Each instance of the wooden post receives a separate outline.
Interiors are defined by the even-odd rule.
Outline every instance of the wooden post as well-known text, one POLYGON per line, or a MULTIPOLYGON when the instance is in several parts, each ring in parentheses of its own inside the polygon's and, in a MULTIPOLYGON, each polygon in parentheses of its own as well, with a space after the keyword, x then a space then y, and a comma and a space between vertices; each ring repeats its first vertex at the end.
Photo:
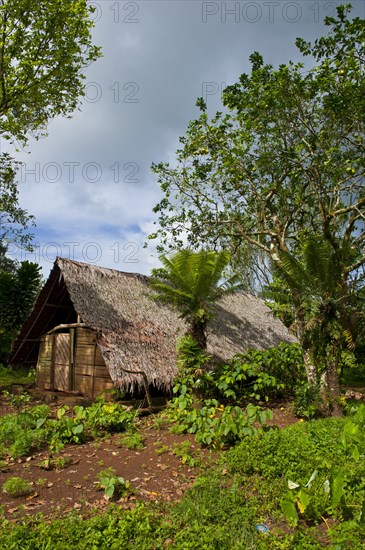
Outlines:
POLYGON ((96 358, 97 344, 95 340, 94 348, 93 361, 93 365, 92 384, 92 397, 94 397, 95 381, 96 360, 96 358))
POLYGON ((55 335, 53 332, 52 337, 52 351, 51 356, 50 375, 50 390, 53 391, 54 391, 54 367, 55 351, 55 347, 54 343, 55 339, 55 335))
POLYGON ((75 384, 74 361, 74 352, 75 334, 75 330, 74 328, 70 328, 70 353, 69 358, 70 356, 69 363, 69 390, 73 392, 75 384))

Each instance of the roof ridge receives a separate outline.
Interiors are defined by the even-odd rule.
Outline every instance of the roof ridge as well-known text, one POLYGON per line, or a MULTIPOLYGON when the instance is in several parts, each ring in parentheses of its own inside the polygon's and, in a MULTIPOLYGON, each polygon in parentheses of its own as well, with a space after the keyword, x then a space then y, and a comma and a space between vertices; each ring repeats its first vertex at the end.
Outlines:
POLYGON ((120 275, 121 274, 126 276, 140 278, 147 281, 151 278, 147 275, 136 272, 128 272, 119 270, 112 268, 107 267, 74 260, 69 258, 57 257, 55 261, 54 266, 58 266, 62 272, 63 268, 63 264, 72 264, 78 267, 85 269, 85 268, 90 269, 101 272, 105 271, 110 272, 110 274, 120 275))

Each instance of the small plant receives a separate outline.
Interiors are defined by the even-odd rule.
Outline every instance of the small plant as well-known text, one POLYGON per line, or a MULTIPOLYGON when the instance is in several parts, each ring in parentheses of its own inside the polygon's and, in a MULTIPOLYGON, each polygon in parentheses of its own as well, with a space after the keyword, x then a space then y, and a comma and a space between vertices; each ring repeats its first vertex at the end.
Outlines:
POLYGON ((181 457, 182 464, 186 464, 191 467, 198 466, 199 460, 194 457, 192 453, 192 446, 189 441, 185 441, 181 443, 174 445, 172 451, 175 456, 181 457))
POLYGON ((10 497, 19 497, 26 496, 32 493, 33 491, 32 485, 26 480, 22 478, 18 477, 10 477, 3 485, 3 492, 7 493, 10 497))
POLYGON ((162 413, 156 414, 152 420, 151 427, 159 431, 165 428, 168 422, 168 419, 166 418, 166 414, 167 413, 163 412, 162 413))
POLYGON ((41 487, 44 486, 47 481, 47 479, 45 478, 38 478, 36 482, 36 485, 41 487))
POLYGON ((19 412, 28 404, 31 399, 31 396, 27 393, 22 393, 18 395, 14 394, 11 394, 9 391, 5 390, 1 393, 3 393, 4 397, 8 400, 10 405, 16 409, 17 413, 21 413, 19 412))
POLYGON ((156 454, 160 455, 166 453, 170 451, 170 449, 168 445, 164 445, 160 442, 158 442, 155 444, 156 446, 155 450, 156 454))
POLYGON ((115 468, 107 468, 107 469, 100 471, 98 475, 98 484, 100 488, 104 490, 105 495, 111 499, 117 499, 128 494, 130 491, 130 483, 122 477, 117 475, 115 468))
POLYGON ((131 450, 132 449, 143 449, 144 447, 144 442, 142 437, 140 433, 136 432, 131 434, 129 433, 120 435, 118 441, 118 445, 122 447, 124 447, 131 450))
POLYGON ((51 462, 52 466, 54 466, 56 470, 61 470, 65 468, 70 464, 72 460, 71 457, 55 457, 51 462))
POLYGON ((50 456, 58 452, 68 443, 80 443, 85 440, 84 427, 84 422, 86 414, 84 407, 79 406, 75 406, 73 410, 74 414, 72 417, 66 415, 70 408, 66 405, 57 410, 57 419, 51 419, 47 421, 47 427, 51 436, 49 446, 50 456))
POLYGON ((203 400, 201 409, 193 407, 193 401, 191 395, 184 393, 174 399, 170 405, 169 415, 174 422, 172 429, 175 433, 193 433, 198 443, 207 446, 211 446, 218 449, 228 446, 233 445, 245 437, 262 432, 267 420, 273 417, 271 410, 265 410, 250 403, 244 410, 238 406, 226 406, 220 403, 215 399, 203 400), (256 424, 262 425, 257 429, 256 424))

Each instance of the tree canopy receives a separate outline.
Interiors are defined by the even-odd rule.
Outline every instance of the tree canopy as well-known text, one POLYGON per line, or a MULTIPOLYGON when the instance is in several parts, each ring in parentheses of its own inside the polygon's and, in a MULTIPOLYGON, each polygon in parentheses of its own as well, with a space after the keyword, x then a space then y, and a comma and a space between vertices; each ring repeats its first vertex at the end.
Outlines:
POLYGON ((156 299, 163 302, 173 304, 180 312, 182 318, 186 319, 190 326, 190 333, 199 346, 205 349, 206 345, 206 327, 213 314, 213 307, 216 302, 225 295, 235 292, 242 287, 238 284, 238 278, 235 276, 222 280, 223 274, 229 263, 230 255, 222 251, 218 253, 211 251, 201 250, 195 253, 187 248, 176 253, 170 258, 161 255, 160 259, 164 267, 153 272, 155 276, 150 285, 158 292, 156 299))
POLYGON ((209 119, 203 99, 197 100, 202 113, 198 119, 190 122, 186 135, 181 138, 182 147, 177 153, 178 166, 174 169, 164 163, 152 165, 165 196, 155 209, 160 227, 152 237, 161 237, 163 247, 180 245, 185 233, 192 244, 206 243, 238 250, 247 243, 269 255, 276 250, 289 250, 303 228, 322 234, 340 256, 349 241, 363 253, 353 262, 342 257, 344 277, 359 276, 359 270, 365 263, 364 244, 365 92, 364 64, 365 58, 365 21, 357 18, 350 21, 347 17, 350 8, 342 6, 337 9, 337 18, 325 18, 331 32, 311 44, 297 38, 297 47, 306 56, 311 56, 316 65, 308 70, 302 63, 291 62, 276 69, 266 63, 257 51, 250 56, 252 68, 250 75, 242 74, 238 83, 225 89, 223 96, 224 111, 209 119))
POLYGON ((89 14, 94 9, 84 0, 2 0, 0 6, 0 132, 5 138, 19 140, 23 143, 27 142, 27 132, 44 129, 49 121, 57 115, 68 116, 77 108, 79 99, 84 93, 84 69, 100 55, 100 49, 92 44, 91 29, 93 24, 89 14))

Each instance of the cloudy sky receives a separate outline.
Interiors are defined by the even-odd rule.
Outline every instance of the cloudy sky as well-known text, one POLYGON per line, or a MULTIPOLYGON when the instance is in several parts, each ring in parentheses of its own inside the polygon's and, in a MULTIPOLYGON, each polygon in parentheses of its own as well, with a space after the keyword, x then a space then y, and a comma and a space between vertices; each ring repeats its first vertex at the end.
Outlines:
MULTIPOLYGON (((103 49, 103 57, 86 71, 86 97, 73 119, 56 119, 49 125, 47 137, 38 141, 30 140, 28 148, 15 154, 24 163, 19 175, 20 205, 36 217, 35 241, 36 249, 32 254, 10 248, 12 256, 39 262, 46 277, 57 255, 125 271, 148 273, 159 262, 153 245, 143 248, 146 235, 153 230, 153 207, 160 199, 160 192, 150 168, 152 162, 173 161, 179 137, 185 133, 188 122, 199 114, 195 104, 197 97, 204 97, 212 114, 220 105, 220 94, 225 85, 236 82, 240 74, 249 70, 248 56, 256 50, 263 54, 266 61, 276 65, 300 59, 294 44, 296 36, 312 40, 324 33, 323 18, 335 12, 337 1, 315 0, 282 1, 276 0, 243 1, 155 0, 135 1, 100 0, 92 3, 96 9, 93 17, 95 21, 94 40, 103 49)), ((352 0, 355 14, 365 18, 365 3, 361 0, 352 0)))

